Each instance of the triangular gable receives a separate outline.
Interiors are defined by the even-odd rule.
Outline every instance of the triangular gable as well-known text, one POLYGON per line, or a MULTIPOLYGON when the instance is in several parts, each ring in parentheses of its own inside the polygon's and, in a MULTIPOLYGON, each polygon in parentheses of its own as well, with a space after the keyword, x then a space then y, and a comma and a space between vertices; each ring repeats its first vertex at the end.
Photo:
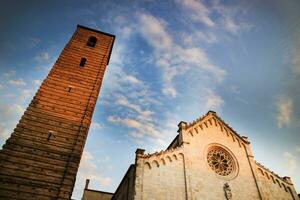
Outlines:
MULTIPOLYGON (((185 130, 191 129, 189 130, 192 130, 194 126, 195 127, 202 124, 206 124, 206 121, 210 120, 208 119, 212 119, 216 122, 213 123, 218 123, 222 130, 223 127, 227 132, 227 130, 231 133, 232 133, 238 138, 244 142, 248 144, 250 144, 247 137, 243 136, 242 136, 239 134, 230 126, 221 118, 219 117, 215 111, 208 111, 206 114, 193 121, 189 123, 182 121, 178 124, 179 130, 178 128, 178 132, 181 132, 183 128, 185 130)), ((180 146, 180 139, 179 134, 178 134, 171 143, 168 147, 167 149, 173 148, 179 146, 180 146)), ((198 130, 196 129, 195 129, 196 131, 198 130)))

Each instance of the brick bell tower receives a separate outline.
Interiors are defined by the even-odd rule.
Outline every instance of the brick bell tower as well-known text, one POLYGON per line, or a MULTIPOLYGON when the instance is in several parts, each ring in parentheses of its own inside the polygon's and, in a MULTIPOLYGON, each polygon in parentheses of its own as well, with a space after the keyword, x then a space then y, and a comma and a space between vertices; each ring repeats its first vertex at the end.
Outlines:
POLYGON ((113 35, 78 25, 76 30, 72 37, 61 53, 48 75, 41 85, 21 119, 0 152, 0 199, 25 199, 23 200, 36 199, 42 200, 51 199, 70 199, 71 197, 81 157, 99 92, 106 67, 109 61, 115 37, 113 35))

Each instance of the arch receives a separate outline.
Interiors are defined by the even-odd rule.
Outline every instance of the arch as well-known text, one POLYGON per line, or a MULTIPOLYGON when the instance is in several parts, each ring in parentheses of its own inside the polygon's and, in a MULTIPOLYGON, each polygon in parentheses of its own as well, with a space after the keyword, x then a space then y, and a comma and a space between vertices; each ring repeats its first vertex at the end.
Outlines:
POLYGON ((192 137, 194 136, 192 130, 189 131, 189 132, 192 137))
POLYGON ((258 168, 258 170, 263 177, 264 175, 264 173, 262 169, 258 168))
POLYGON ((203 128, 201 124, 199 126, 202 131, 203 129, 203 128))
POLYGON ((283 186, 285 191, 288 192, 287 188, 286 188, 285 184, 282 183, 283 186))
POLYGON ((214 117, 212 118, 215 124, 215 126, 218 126, 217 121, 214 117))
POLYGON ((145 168, 151 169, 151 166, 149 162, 147 162, 146 161, 145 166, 148 166, 145 168))
POLYGON ((153 162, 154 166, 159 167, 159 163, 155 160, 153 160, 152 164, 153 162))
POLYGON ((170 162, 172 162, 172 160, 170 156, 167 156, 166 159, 170 162))
POLYGON ((197 134, 198 134, 198 130, 196 126, 194 129, 197 134))
POLYGON ((223 132, 223 127, 221 123, 219 122, 217 122, 222 132, 223 132))
POLYGON ((172 157, 176 160, 177 160, 177 157, 174 153, 172 157))
POLYGON ((274 184, 275 182, 275 180, 273 176, 271 174, 270 176, 272 180, 274 184))
POLYGON ((269 175, 266 171, 265 173, 266 177, 269 179, 270 179, 269 175))
POLYGON ((82 67, 84 67, 87 60, 86 58, 81 58, 79 66, 82 67))
POLYGON ((178 157, 183 160, 184 158, 184 154, 182 153, 180 153, 179 152, 178 157))
POLYGON ((276 179, 276 181, 280 187, 282 187, 278 179, 276 179))
POLYGON ((87 46, 94 47, 95 47, 97 42, 97 38, 93 36, 90 36, 87 42, 87 46))
POLYGON ((161 158, 161 161, 164 166, 166 163, 164 159, 165 158, 161 158))
POLYGON ((239 147, 241 147, 241 146, 240 142, 238 138, 235 139, 238 141, 239 147))

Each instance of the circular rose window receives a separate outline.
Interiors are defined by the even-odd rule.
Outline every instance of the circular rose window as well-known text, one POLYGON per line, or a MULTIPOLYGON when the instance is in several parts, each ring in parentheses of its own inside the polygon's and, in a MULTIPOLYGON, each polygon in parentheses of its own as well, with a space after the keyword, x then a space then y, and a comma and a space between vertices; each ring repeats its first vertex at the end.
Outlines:
POLYGON ((231 174, 235 171, 235 164, 234 160, 230 154, 229 152, 228 152, 224 149, 218 146, 216 147, 214 147, 210 148, 207 154, 207 160, 208 164, 215 173, 222 176, 227 176, 231 174))

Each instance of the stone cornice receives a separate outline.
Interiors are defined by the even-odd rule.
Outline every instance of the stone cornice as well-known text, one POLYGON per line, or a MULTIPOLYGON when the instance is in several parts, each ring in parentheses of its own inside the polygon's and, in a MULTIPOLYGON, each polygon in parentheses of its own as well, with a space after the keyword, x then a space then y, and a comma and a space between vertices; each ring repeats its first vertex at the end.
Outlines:
POLYGON ((289 177, 282 177, 277 174, 273 171, 266 167, 260 163, 256 161, 255 160, 256 165, 261 168, 268 172, 277 178, 286 183, 290 185, 293 185, 291 182, 289 177))
POLYGON ((198 118, 192 122, 186 124, 186 126, 184 127, 186 130, 190 128, 199 123, 204 122, 205 118, 211 115, 211 116, 216 117, 214 118, 220 122, 233 133, 241 140, 247 144, 251 144, 250 143, 247 139, 247 137, 242 136, 239 134, 230 126, 221 118, 215 113, 217 112, 212 111, 208 111, 207 114, 204 115, 198 118))

